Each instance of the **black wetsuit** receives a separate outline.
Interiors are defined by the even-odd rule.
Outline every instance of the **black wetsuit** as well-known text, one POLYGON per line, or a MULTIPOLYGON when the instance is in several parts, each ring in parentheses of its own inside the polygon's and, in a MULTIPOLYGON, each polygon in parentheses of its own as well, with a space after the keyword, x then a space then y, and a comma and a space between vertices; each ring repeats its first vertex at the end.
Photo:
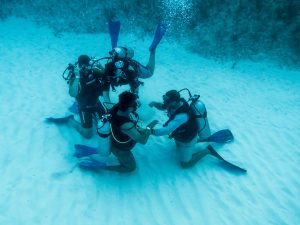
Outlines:
POLYGON ((129 136, 122 132, 121 126, 126 123, 132 123, 132 127, 128 128, 131 129, 136 126, 136 123, 130 119, 130 118, 118 115, 117 113, 119 109, 117 103, 111 110, 110 108, 111 118, 110 122, 111 124, 111 151, 117 158, 120 164, 115 166, 109 166, 110 170, 114 170, 120 172, 130 172, 135 170, 136 166, 136 162, 134 157, 131 151, 135 145, 137 143, 129 137, 129 136))
POLYGON ((117 69, 114 61, 110 62, 105 65, 105 73, 103 79, 103 91, 109 91, 111 85, 113 91, 114 89, 115 91, 115 87, 123 85, 128 85, 130 86, 130 90, 134 93, 138 93, 138 88, 142 82, 141 83, 138 79, 138 75, 136 67, 137 65, 131 60, 124 60, 124 65, 122 69, 119 69, 123 72, 121 76, 116 76, 116 71, 117 69))
POLYGON ((111 121, 112 131, 111 146, 115 148, 122 151, 128 151, 132 150, 136 143, 135 141, 131 139, 128 135, 122 132, 121 126, 126 123, 132 123, 132 127, 128 128, 130 129, 136 126, 135 122, 131 119, 127 117, 121 116, 117 114, 118 109, 118 105, 115 105, 111 110, 111 121))
POLYGON ((180 126, 176 129, 174 130, 170 136, 170 137, 175 139, 175 140, 180 142, 187 143, 191 141, 196 137, 198 128, 197 125, 196 118, 193 113, 190 107, 187 102, 183 99, 182 98, 183 105, 179 108, 171 115, 169 119, 165 124, 165 126, 167 126, 169 122, 173 120, 176 115, 184 113, 188 115, 188 121, 180 126))
POLYGON ((83 128, 92 128, 92 121, 93 115, 97 115, 99 119, 105 112, 105 110, 103 106, 99 100, 99 96, 103 95, 102 94, 102 82, 97 79, 97 75, 94 71, 88 75, 85 75, 81 73, 80 84, 81 88, 79 93, 76 97, 76 99, 78 103, 79 115, 81 120, 81 124, 83 128))

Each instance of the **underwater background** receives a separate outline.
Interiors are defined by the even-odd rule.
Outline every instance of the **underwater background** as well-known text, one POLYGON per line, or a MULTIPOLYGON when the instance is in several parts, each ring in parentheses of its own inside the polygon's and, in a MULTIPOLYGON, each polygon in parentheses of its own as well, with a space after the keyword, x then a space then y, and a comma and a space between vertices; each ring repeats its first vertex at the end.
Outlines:
POLYGON ((128 0, 124 1, 118 0, 48 0, 1 0, 0 18, 4 19, 12 15, 31 19, 41 24, 53 28, 53 32, 57 34, 61 32, 92 33, 107 32, 106 22, 110 20, 122 20, 122 29, 143 37, 145 33, 151 34, 153 28, 161 19, 168 24, 168 40, 176 41, 186 48, 202 56, 216 59, 237 61, 242 59, 261 60, 271 60, 283 66, 300 66, 300 1, 296 0, 181 0, 128 0))
MULTIPOLYGON (((200 225, 254 225, 297 225, 300 220, 300 150, 300 92, 299 1, 265 0, 184 0, 162 1, 130 0, 123 1, 89 0, 74 1, 44 0, 0 0, 0 212, 0 225, 200 225), (214 132, 224 129, 231 129, 235 140, 225 144, 213 144, 220 155, 229 161, 248 170, 245 175, 226 168, 219 159, 209 156, 205 157, 190 169, 181 169, 174 142, 167 137, 150 137, 146 145, 137 144, 133 152, 138 167, 131 174, 120 174, 107 171, 93 172, 78 168, 78 158, 74 157, 75 143, 97 147, 98 135, 89 140, 85 139, 69 126, 46 123, 44 118, 71 115, 69 108, 75 102, 68 92, 68 85, 61 75, 69 63, 74 63, 81 54, 100 57, 107 56, 112 48, 107 24, 109 20, 121 20, 121 28, 118 42, 119 46, 128 46, 134 49, 134 59, 145 65, 149 56, 149 48, 157 23, 162 20, 168 24, 167 32, 157 47, 155 72, 151 78, 145 79, 139 93, 141 106, 138 110, 141 123, 146 124, 155 119, 159 120, 159 127, 168 119, 167 115, 148 106, 151 101, 160 101, 167 90, 188 88, 192 94, 199 94, 206 107, 210 128, 214 132)), ((123 86, 111 93, 112 102, 116 102, 121 91, 128 90, 129 86, 123 86)), ((109 160, 116 163, 116 158, 111 154, 109 160)), ((198 148, 205 148, 199 143, 198 148)))

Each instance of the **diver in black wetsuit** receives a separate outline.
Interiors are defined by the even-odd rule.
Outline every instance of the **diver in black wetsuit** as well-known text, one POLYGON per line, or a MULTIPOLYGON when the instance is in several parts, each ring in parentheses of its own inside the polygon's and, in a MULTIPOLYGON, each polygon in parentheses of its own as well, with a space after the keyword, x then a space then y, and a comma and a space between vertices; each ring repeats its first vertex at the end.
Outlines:
MULTIPOLYGON (((117 158, 120 164, 116 165, 106 165, 101 162, 99 162, 92 158, 83 160, 79 164, 80 168, 91 169, 102 169, 114 171, 122 173, 133 172, 136 168, 136 162, 134 157, 131 151, 137 143, 144 144, 147 142, 150 134, 150 129, 146 129, 141 127, 137 125, 138 115, 136 112, 139 103, 137 101, 138 97, 136 94, 126 91, 119 95, 119 102, 114 106, 110 109, 111 137, 111 151, 117 158)), ((157 123, 157 121, 153 121, 146 127, 153 128, 157 123)))
POLYGON ((110 53, 111 57, 111 61, 105 65, 105 72, 102 80, 103 82, 103 95, 104 99, 110 102, 110 95, 109 97, 110 87, 114 91, 116 87, 124 85, 129 85, 132 93, 138 94, 140 85, 144 83, 140 81, 140 78, 144 79, 152 76, 154 72, 155 66, 155 49, 150 51, 150 55, 148 63, 146 66, 144 66, 135 60, 133 59, 134 53, 133 49, 124 47, 115 47, 110 53))
POLYGON ((100 63, 92 63, 90 57, 86 55, 79 56, 77 65, 74 68, 74 72, 70 79, 69 86, 69 92, 70 96, 75 97, 78 104, 78 109, 81 123, 77 122, 72 116, 67 123, 74 127, 83 137, 90 139, 93 135, 93 114, 99 118, 106 112, 104 108, 99 100, 99 96, 103 95, 102 94, 102 87, 101 78, 104 73, 104 69, 100 63))

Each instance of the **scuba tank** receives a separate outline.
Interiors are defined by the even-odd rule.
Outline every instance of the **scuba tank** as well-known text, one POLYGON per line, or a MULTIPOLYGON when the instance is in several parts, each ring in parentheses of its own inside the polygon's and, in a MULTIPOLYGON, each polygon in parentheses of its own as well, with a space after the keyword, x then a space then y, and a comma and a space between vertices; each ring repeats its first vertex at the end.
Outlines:
POLYGON ((191 101, 189 105, 193 113, 196 118, 197 125, 198 129, 197 134, 198 132, 198 136, 201 141, 206 139, 210 137, 211 136, 211 132, 209 124, 207 117, 207 113, 205 105, 200 99, 200 95, 192 95, 188 89, 186 88, 179 91, 177 92, 180 92, 184 90, 187 90, 189 94, 189 98, 188 101, 191 101))
MULTIPOLYGON (((111 128, 110 123, 111 115, 108 111, 106 114, 102 115, 103 116, 99 119, 98 120, 97 127, 98 139, 97 137, 98 143, 98 149, 97 153, 90 156, 90 157, 98 162, 106 163, 107 160, 111 153, 111 128)), ((105 106, 106 110, 108 109, 105 106)))
POLYGON ((103 116, 98 122, 97 132, 99 137, 98 138, 98 144, 99 148, 98 151, 98 155, 104 157, 108 157, 110 154, 111 153, 110 146, 111 141, 110 140, 111 133, 110 124, 109 120, 111 115, 109 114, 105 114, 107 115, 103 115, 103 116))

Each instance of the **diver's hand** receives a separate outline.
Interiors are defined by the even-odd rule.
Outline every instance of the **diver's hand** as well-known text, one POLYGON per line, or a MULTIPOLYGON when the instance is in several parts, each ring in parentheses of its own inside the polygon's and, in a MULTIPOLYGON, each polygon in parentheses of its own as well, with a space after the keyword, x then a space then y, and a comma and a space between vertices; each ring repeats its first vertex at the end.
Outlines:
POLYGON ((160 122, 158 120, 154 120, 148 124, 147 127, 152 128, 153 128, 160 122))
POLYGON ((151 106, 151 109, 154 105, 154 102, 153 101, 148 104, 150 108, 151 106))
POLYGON ((156 102, 153 101, 149 103, 149 107, 151 107, 151 108, 156 106, 156 105, 160 103, 156 102))
POLYGON ((149 107, 153 108, 151 107, 154 107, 159 110, 165 110, 164 105, 162 103, 158 102, 155 102, 153 101, 148 104, 149 106, 149 107))

